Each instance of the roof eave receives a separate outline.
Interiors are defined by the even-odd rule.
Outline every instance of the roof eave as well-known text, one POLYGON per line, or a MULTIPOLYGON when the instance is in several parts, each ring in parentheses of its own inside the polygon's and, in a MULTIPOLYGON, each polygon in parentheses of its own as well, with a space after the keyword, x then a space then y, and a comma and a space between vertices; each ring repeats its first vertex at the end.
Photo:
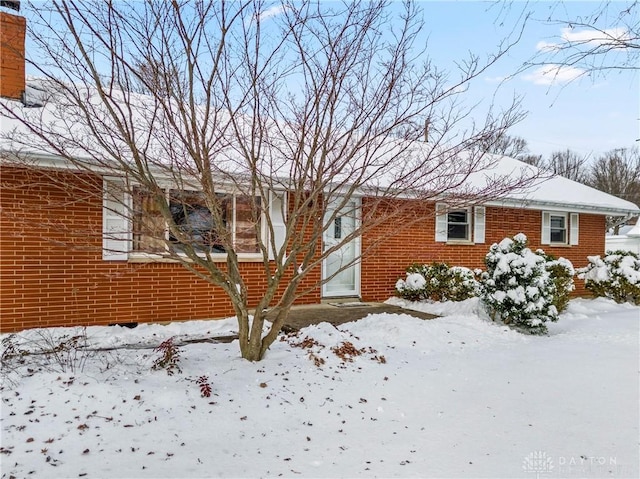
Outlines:
POLYGON ((505 199, 499 202, 488 202, 487 205, 496 206, 511 207, 542 210, 550 210, 568 212, 586 213, 610 216, 618 216, 631 217, 640 214, 640 208, 635 208, 614 207, 598 205, 584 204, 574 204, 567 202, 560 202, 532 200, 505 199))

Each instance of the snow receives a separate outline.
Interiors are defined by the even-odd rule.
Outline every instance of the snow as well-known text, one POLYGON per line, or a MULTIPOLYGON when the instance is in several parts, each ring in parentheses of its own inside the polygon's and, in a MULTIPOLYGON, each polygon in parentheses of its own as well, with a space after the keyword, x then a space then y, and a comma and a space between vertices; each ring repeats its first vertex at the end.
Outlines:
MULTIPOLYGON (((480 162, 470 152, 451 145, 442 148, 423 142, 406 142, 388 138, 375 140, 379 143, 369 148, 367 154, 340 165, 339 173, 331 172, 335 181, 347 184, 355 178, 369 178, 362 185, 367 191, 393 189, 401 191, 457 192, 455 185, 462 183, 460 193, 464 196, 475 193, 481 196, 491 191, 491 197, 502 197, 485 204, 490 205, 571 211, 583 211, 614 215, 632 215, 640 213, 638 205, 560 176, 551 177, 533 166, 509 157, 486 154, 480 162), (519 182, 522 187, 511 188, 503 195, 497 195, 497 185, 519 182)), ((91 88, 79 87, 86 100, 83 109, 89 109, 94 120, 91 125, 59 88, 42 79, 28 78, 27 89, 35 105, 45 104, 40 108, 24 107, 14 101, 0 99, 0 152, 19 153, 36 158, 44 165, 62 167, 50 145, 37 137, 24 125, 23 120, 44 130, 65 137, 66 153, 70 156, 89 163, 96 171, 116 175, 119 169, 113 170, 110 153, 97 145, 94 136, 96 131, 114 143, 110 146, 123 159, 131 159, 126 146, 111 134, 115 127, 99 95, 91 88)), ((166 135, 177 135, 167 124, 175 120, 174 111, 168 112, 159 108, 152 97, 114 90, 109 101, 133 116, 133 124, 147 143, 140 145, 152 170, 159 166, 161 172, 168 166, 186 171, 195 171, 186 151, 187 147, 179 141, 167 141, 166 135)), ((269 147, 262 145, 262 155, 257 166, 276 183, 285 188, 297 169, 284 152, 290 151, 292 144, 310 144, 293 128, 270 124, 269 147)), ((219 145, 215 168, 218 176, 232 182, 237 181, 237 175, 246 174, 248 166, 233 139, 229 145, 219 145)), ((215 122, 208 115, 208 109, 195 109, 195 119, 203 129, 213 129, 210 137, 225 137, 229 119, 224 111, 217 111, 215 122)), ((251 122, 240 118, 241 129, 248 139, 252 136, 251 122)))
POLYGON ((636 223, 626 234, 629 237, 640 237, 640 217, 639 217, 636 223))
MULTIPOLYGON (((500 202, 488 202, 487 205, 496 205, 544 208, 559 211, 572 211, 589 210, 603 214, 610 210, 618 209, 621 214, 636 215, 640 208, 634 204, 588 186, 560 176, 548 177, 529 188, 514 191, 509 193, 508 198, 500 202)), ((490 171, 497 176, 507 175, 510 170, 514 172, 523 167, 524 163, 510 157, 501 157, 499 163, 490 171)))
MULTIPOLYGON (((98 327, 86 328, 87 341, 94 351, 79 351, 64 371, 56 361, 46 362, 42 356, 25 356, 28 364, 3 369, 1 477, 126 477, 130 478, 253 477, 638 477, 638 373, 640 308, 607 300, 573 299, 558 323, 549 324, 549 336, 527 336, 488 320, 476 298, 457 303, 411 303, 395 297, 388 302, 445 316, 427 322, 408 315, 376 314, 336 328, 324 322, 274 344, 263 361, 254 364, 238 358, 238 343, 191 343, 180 346, 180 374, 150 369, 158 354, 152 349, 167 338, 202 339, 234 332, 235 321, 174 323, 169 325, 142 325, 135 329, 98 327), (213 388, 211 397, 200 396, 201 376, 213 388)), ((56 344, 56 337, 77 335, 81 329, 60 328, 25 331, 14 336, 3 335, 5 349, 10 336, 18 348, 33 350, 37 343, 56 344)))
POLYGON ((579 276, 588 281, 592 281, 596 283, 609 281, 618 278, 622 278, 627 281, 630 285, 640 285, 640 260, 631 253, 623 254, 607 254, 604 259, 599 256, 588 256, 589 265, 579 270, 579 276))
POLYGON ((419 273, 407 273, 406 280, 399 279, 396 284, 396 288, 398 291, 409 290, 419 290, 423 288, 426 284, 426 279, 419 273))

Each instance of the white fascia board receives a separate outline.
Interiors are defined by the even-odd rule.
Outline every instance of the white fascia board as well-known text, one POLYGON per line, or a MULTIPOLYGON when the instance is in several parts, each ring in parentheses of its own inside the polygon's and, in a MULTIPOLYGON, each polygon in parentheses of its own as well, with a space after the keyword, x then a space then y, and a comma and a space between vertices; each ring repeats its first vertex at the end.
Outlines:
POLYGON ((585 213, 612 216, 624 216, 631 217, 640 214, 640 208, 613 207, 609 206, 580 204, 572 204, 569 202, 555 202, 515 200, 511 199, 506 199, 498 201, 487 201, 482 204, 489 206, 512 208, 518 208, 536 210, 546 210, 579 213, 585 213))

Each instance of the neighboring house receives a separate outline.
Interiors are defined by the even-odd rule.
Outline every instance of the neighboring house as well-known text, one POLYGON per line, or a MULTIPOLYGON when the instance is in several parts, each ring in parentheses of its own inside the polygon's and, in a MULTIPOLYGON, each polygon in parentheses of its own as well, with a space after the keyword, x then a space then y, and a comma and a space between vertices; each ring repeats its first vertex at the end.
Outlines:
POLYGON ((614 251, 619 250, 630 251, 640 255, 640 217, 638 217, 636 224, 632 226, 621 228, 619 235, 607 235, 605 239, 605 247, 606 251, 614 251))
MULTIPOLYGON (((110 201, 121 192, 116 188, 121 178, 71 170, 58 158, 46 152, 20 152, 29 155, 31 167, 17 166, 4 159, 15 152, 0 150, 0 312, 2 332, 42 326, 89 325, 216 318, 234 314, 226 295, 178 264, 154 259, 153 235, 144 232, 164 228, 162 220, 136 227, 119 216, 110 201), (103 232, 127 229, 126 241, 118 241, 103 232), (87 195, 87 185, 94 187, 97 194, 87 195), (65 181, 52 181, 52 175, 65 181)), ((399 232, 396 221, 383 223, 342 249, 340 254, 354 257, 376 245, 376 254, 363 256, 362 260, 301 298, 297 304, 317 303, 326 298, 347 297, 379 302, 391 296, 397 278, 403 276, 405 267, 414 262, 442 261, 472 268, 481 268, 490 244, 521 232, 528 236, 531 249, 542 248, 548 253, 570 259, 576 266, 584 266, 587 256, 605 253, 605 216, 631 216, 640 212, 636 205, 561 177, 556 177, 502 199, 463 208, 447 209, 444 203, 422 202, 413 210, 424 218, 399 232)), ((262 259, 241 197, 230 194, 224 214, 229 218, 251 296, 257 303, 262 287, 262 259)), ((14 15, 0 12, 0 31, 17 33, 16 40, 3 38, 0 96, 13 101, 23 100, 26 86, 20 48, 24 49, 24 22, 14 15), (5 64, 17 65, 15 69, 4 69, 5 64)), ((342 215, 326 235, 325 242, 343 239, 356 219, 342 215)), ((195 196, 188 212, 177 211, 192 228, 209 213, 195 196)), ((330 258, 305 280, 307 288, 332 275, 339 262, 330 258)), ((526 166, 514 159, 503 157, 489 174, 509 174, 526 166)), ((153 218, 153 205, 134 194, 130 199, 135 210, 144 212, 146 218, 153 218)), ((370 199, 365 195, 353 198, 354 206, 366 211, 370 199)), ((283 198, 274 192, 269 205, 279 205, 283 198)), ((215 250, 215 239, 207 238, 202 238, 215 250)), ((219 251, 220 262, 226 253, 219 251)), ((580 283, 577 292, 585 292, 580 283)))

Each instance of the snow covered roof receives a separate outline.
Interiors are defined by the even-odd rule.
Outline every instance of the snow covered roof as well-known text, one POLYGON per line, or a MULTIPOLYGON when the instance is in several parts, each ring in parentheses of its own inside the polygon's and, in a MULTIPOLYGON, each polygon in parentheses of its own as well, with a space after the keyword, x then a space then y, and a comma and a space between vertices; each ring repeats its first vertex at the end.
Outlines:
POLYGON ((640 217, 639 217, 636 223, 630 230, 625 233, 629 237, 640 237, 640 217))
MULTIPOLYGON (((586 211, 603 214, 624 216, 638 214, 640 207, 630 202, 575 181, 556 175, 544 179, 528 189, 511 193, 507 199, 499 203, 505 205, 516 205, 533 208, 543 208, 564 211, 586 211)), ((496 169, 504 175, 510 170, 517 171, 518 168, 522 167, 523 163, 515 159, 507 157, 501 157, 496 169)))
MULTIPOLYGON (((483 168, 467 177, 461 190, 468 191, 481 190, 489 185, 498 184, 505 178, 537 178, 526 187, 508 191, 498 200, 486 202, 494 205, 627 216, 640 213, 640 208, 632 203, 574 181, 558 176, 549 177, 533 166, 508 157, 492 155, 486 155, 483 168)), ((53 134, 62 133, 69 139, 64 151, 81 161, 87 157, 87 152, 99 152, 104 146, 95 140, 84 125, 83 112, 74 111, 75 106, 40 80, 28 79, 26 106, 4 99, 0 101, 0 153, 20 153, 50 165, 56 164, 56 151, 44 142, 30 141, 33 135, 21 121, 5 116, 8 108, 48 129, 53 134)), ((427 183, 428 178, 455 184, 457 175, 472 155, 457 151, 450 153, 450 161, 442 162, 435 168, 425 160, 433 155, 433 147, 425 143, 387 139, 383 142, 368 149, 374 153, 366 161, 367 172, 363 174, 356 161, 342 164, 341 169, 332 173, 338 182, 346 180, 356 171, 367 178, 366 186, 376 189, 385 188, 403 182, 417 189, 446 190, 440 186, 427 183), (424 175, 419 174, 422 167, 425 171, 424 175), (396 160, 401 152, 402 161, 396 160)), ((167 158, 189 158, 185 146, 166 137, 166 122, 181 124, 177 108, 175 117, 160 113, 154 97, 131 93, 113 94, 126 114, 133 114, 136 133, 147 137, 146 153, 161 167, 167 168, 167 158)), ((259 167, 262 174, 287 180, 295 174, 296 166, 287 153, 294 151, 287 143, 290 134, 279 126, 269 149, 263 149, 259 167)), ((220 140, 214 167, 223 175, 248 173, 246 161, 236 145, 226 140, 224 131, 213 131, 220 140)), ((86 103, 100 120, 91 125, 110 139, 110 147, 126 156, 126 144, 112 133, 113 125, 96 93, 85 89, 86 103)), ((251 121, 246 121, 241 127, 247 136, 253 134, 251 121)), ((224 121, 224 113, 204 109, 196 114, 206 115, 216 114, 224 121)), ((223 122, 209 121, 211 129, 223 122)), ((180 168, 186 165, 172 162, 171 167, 180 168)))

